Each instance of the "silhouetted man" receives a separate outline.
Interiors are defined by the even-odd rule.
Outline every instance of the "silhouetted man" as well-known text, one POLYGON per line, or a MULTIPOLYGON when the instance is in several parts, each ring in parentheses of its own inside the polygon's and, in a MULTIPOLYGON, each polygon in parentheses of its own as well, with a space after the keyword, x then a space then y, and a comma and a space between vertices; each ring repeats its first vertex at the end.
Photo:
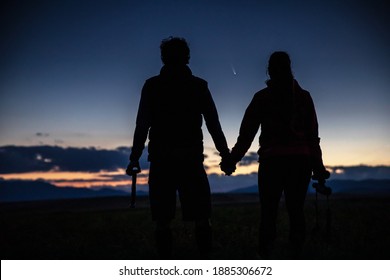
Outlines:
POLYGON ((212 247, 212 231, 210 223, 211 205, 210 188, 203 164, 204 157, 203 152, 202 115, 217 149, 223 159, 230 156, 225 137, 221 128, 216 108, 206 81, 194 76, 188 66, 190 55, 190 51, 186 41, 182 38, 171 37, 162 41, 160 46, 163 65, 159 75, 148 79, 143 86, 138 112, 129 166, 126 172, 130 175, 134 172, 140 172, 139 159, 142 153, 147 136, 149 133, 148 158, 150 162, 149 185, 149 196, 153 221, 157 221, 155 234, 157 249, 161 258, 170 258, 172 249, 172 236, 170 224, 175 215, 176 203, 176 191, 178 191, 181 207, 183 220, 195 221, 195 234, 201 257, 207 257, 212 247))
POLYGON ((322 154, 319 142, 318 131, 318 126, 315 108, 310 93, 302 89, 294 78, 291 69, 291 63, 288 54, 284 52, 275 52, 269 57, 268 72, 270 78, 267 82, 267 87, 256 93, 246 110, 240 127, 239 136, 235 145, 232 149, 231 158, 221 162, 222 170, 233 171, 236 163, 240 161, 249 148, 261 125, 261 133, 259 139, 260 149, 258 150, 259 158, 258 185, 261 208, 261 219, 259 233, 259 254, 264 257, 269 257, 272 249, 276 233, 276 221, 278 206, 283 190, 290 221, 290 243, 295 254, 299 254, 305 239, 305 228, 304 203, 307 190, 312 174, 314 179, 323 181, 329 177, 329 173, 325 168, 322 161, 322 154))

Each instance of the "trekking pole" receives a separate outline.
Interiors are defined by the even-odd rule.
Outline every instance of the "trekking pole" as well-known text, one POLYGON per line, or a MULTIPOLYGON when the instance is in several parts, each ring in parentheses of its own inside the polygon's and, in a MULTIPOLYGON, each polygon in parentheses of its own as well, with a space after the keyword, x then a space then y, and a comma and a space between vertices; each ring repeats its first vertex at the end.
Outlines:
POLYGON ((135 208, 136 194, 136 187, 137 173, 135 172, 133 172, 132 176, 132 180, 131 195, 131 199, 130 208, 135 208))
POLYGON ((318 205, 318 192, 316 187, 315 198, 315 226, 312 233, 317 234, 319 230, 318 218, 319 214, 318 205))
POLYGON ((318 193, 320 193, 324 195, 326 195, 327 204, 326 223, 326 233, 325 238, 328 242, 330 240, 331 222, 331 213, 329 203, 329 197, 332 193, 332 189, 329 187, 325 185, 325 180, 317 183, 313 183, 312 187, 316 189, 316 199, 315 203, 316 215, 316 225, 314 231, 316 234, 319 230, 318 220, 319 215, 318 204, 318 193))
POLYGON ((329 195, 327 195, 327 207, 326 224, 326 240, 329 241, 330 241, 331 237, 331 212, 329 204, 329 195))
POLYGON ((130 162, 127 167, 126 172, 127 175, 132 177, 131 196, 130 208, 135 208, 136 194, 136 189, 137 173, 140 173, 141 171, 138 161, 136 162, 130 162))

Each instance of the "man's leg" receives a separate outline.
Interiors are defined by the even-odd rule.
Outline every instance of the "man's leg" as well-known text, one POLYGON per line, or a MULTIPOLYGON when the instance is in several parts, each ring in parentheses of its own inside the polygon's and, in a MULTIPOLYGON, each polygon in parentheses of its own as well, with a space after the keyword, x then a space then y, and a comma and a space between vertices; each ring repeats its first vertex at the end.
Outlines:
POLYGON ((212 244, 213 246, 212 237, 212 230, 211 223, 209 219, 203 219, 205 220, 200 220, 195 222, 195 232, 196 240, 200 256, 203 259, 207 259, 209 258, 212 251, 212 244))
POLYGON ((176 192, 175 185, 172 183, 170 174, 166 163, 152 162, 150 166, 149 181, 149 195, 152 217, 152 219, 156 222, 155 235, 155 241, 158 254, 161 259, 170 259, 172 256, 172 234, 170 224, 175 215, 176 205, 176 192))
POLYGON ((170 226, 170 221, 167 221, 161 220, 156 222, 155 238, 157 250, 158 254, 161 259, 171 259, 172 255, 172 234, 170 226))
POLYGON ((181 172, 181 183, 178 189, 182 212, 183 220, 190 221, 195 221, 195 235, 198 248, 201 258, 208 258, 212 250, 212 229, 210 221, 211 211, 211 197, 210 188, 207 176, 203 166, 203 163, 199 161, 189 162, 181 172))

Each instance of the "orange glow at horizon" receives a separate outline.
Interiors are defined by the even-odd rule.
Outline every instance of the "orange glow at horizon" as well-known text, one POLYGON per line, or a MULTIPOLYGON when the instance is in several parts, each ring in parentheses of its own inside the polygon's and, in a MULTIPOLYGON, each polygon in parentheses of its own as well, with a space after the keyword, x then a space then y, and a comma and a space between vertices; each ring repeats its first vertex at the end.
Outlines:
POLYGON ((72 172, 52 171, 45 172, 33 172, 19 173, 5 174, 1 174, 0 177, 6 180, 38 180, 40 179, 49 181, 56 180, 95 180, 93 179, 107 180, 107 179, 99 177, 99 174, 101 177, 101 173, 78 172, 72 172))
MULTIPOLYGON (((236 170, 232 175, 232 176, 239 175, 246 175, 251 174, 255 172, 258 172, 258 164, 254 164, 243 166, 241 166, 237 164, 237 166, 236 170)), ((207 174, 215 174, 222 175, 224 174, 223 170, 222 172, 219 165, 211 165, 207 170, 207 174)))
MULTIPOLYGON (((125 169, 121 168, 114 171, 84 172, 76 172, 53 170, 48 171, 32 172, 20 173, 0 174, 0 179, 7 180, 43 180, 58 187, 92 188, 93 187, 130 187, 132 183, 131 178, 125 175, 125 169)), ((221 175, 225 174, 220 169, 219 165, 221 158, 211 148, 204 162, 204 166, 207 167, 206 172, 209 175, 214 174, 221 175)), ((258 172, 259 163, 255 161, 253 163, 243 166, 237 165, 237 169, 232 175, 232 176, 253 174, 258 172)), ((149 172, 148 167, 144 166, 144 167, 141 166, 143 170, 137 179, 137 184, 141 187, 146 187, 148 184, 148 178, 149 172)), ((326 168, 333 174, 341 175, 345 173, 345 171, 342 166, 354 166, 352 165, 333 165, 333 168, 325 159, 324 161, 326 168)), ((175 181, 175 169, 172 173, 173 175, 172 180, 175 181)))
MULTIPOLYGON (((206 171, 208 175, 213 174, 223 175, 224 173, 220 168, 219 164, 221 160, 221 156, 217 155, 214 148, 206 148, 206 154, 207 156, 204 162, 205 166, 208 166, 208 169, 206 171)), ((232 175, 232 176, 239 175, 247 175, 256 172, 258 172, 258 163, 256 162, 249 165, 241 166, 240 167, 239 162, 236 166, 236 170, 232 175)))
MULTIPOLYGON (((125 179, 115 180, 114 176, 125 175, 125 169, 119 169, 115 171, 85 172, 54 171, 40 172, 13 173, 11 174, 0 174, 0 178, 6 180, 44 180, 58 187, 85 187, 108 186, 112 187, 127 186, 125 185, 131 186, 131 179, 125 179)), ((148 174, 147 169, 140 174, 143 176, 138 176, 137 181, 137 185, 146 185, 148 180, 147 178, 148 174)))
MULTIPOLYGON (((86 181, 88 182, 82 181, 70 181, 72 182, 67 181, 55 182, 56 181, 49 182, 52 184, 58 187, 68 187, 83 188, 100 187, 104 185, 104 186, 111 187, 123 187, 128 186, 130 187, 132 183, 131 178, 130 180, 118 181, 86 181)), ((141 178, 137 178, 137 186, 146 186, 148 182, 147 183, 147 178, 143 177, 139 177, 141 178)))

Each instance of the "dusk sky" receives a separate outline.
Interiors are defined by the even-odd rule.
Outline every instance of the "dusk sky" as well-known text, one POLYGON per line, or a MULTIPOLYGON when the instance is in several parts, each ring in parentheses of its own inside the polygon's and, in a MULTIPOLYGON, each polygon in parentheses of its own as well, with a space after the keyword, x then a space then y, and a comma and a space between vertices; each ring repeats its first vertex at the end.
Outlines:
MULTIPOLYGON (((141 89, 146 79, 159 73, 161 65, 159 46, 162 39, 171 36, 185 37, 191 49, 190 67, 195 75, 207 80, 219 113, 221 124, 231 148, 235 144, 241 119, 255 92, 265 87, 267 59, 276 50, 286 50, 291 56, 294 75, 302 87, 311 93, 317 110, 324 161, 327 166, 346 165, 390 165, 390 59, 389 6, 386 1, 373 0, 369 1, 210 1, 206 0, 192 1, 12 1, 1 2, 0 87, 0 145, 33 146, 43 145, 81 148, 86 147, 113 150, 120 146, 131 147, 141 89)), ((216 162, 214 145, 209 134, 205 128, 205 143, 208 160, 216 162)), ((258 149, 258 134, 248 154, 258 149)))

